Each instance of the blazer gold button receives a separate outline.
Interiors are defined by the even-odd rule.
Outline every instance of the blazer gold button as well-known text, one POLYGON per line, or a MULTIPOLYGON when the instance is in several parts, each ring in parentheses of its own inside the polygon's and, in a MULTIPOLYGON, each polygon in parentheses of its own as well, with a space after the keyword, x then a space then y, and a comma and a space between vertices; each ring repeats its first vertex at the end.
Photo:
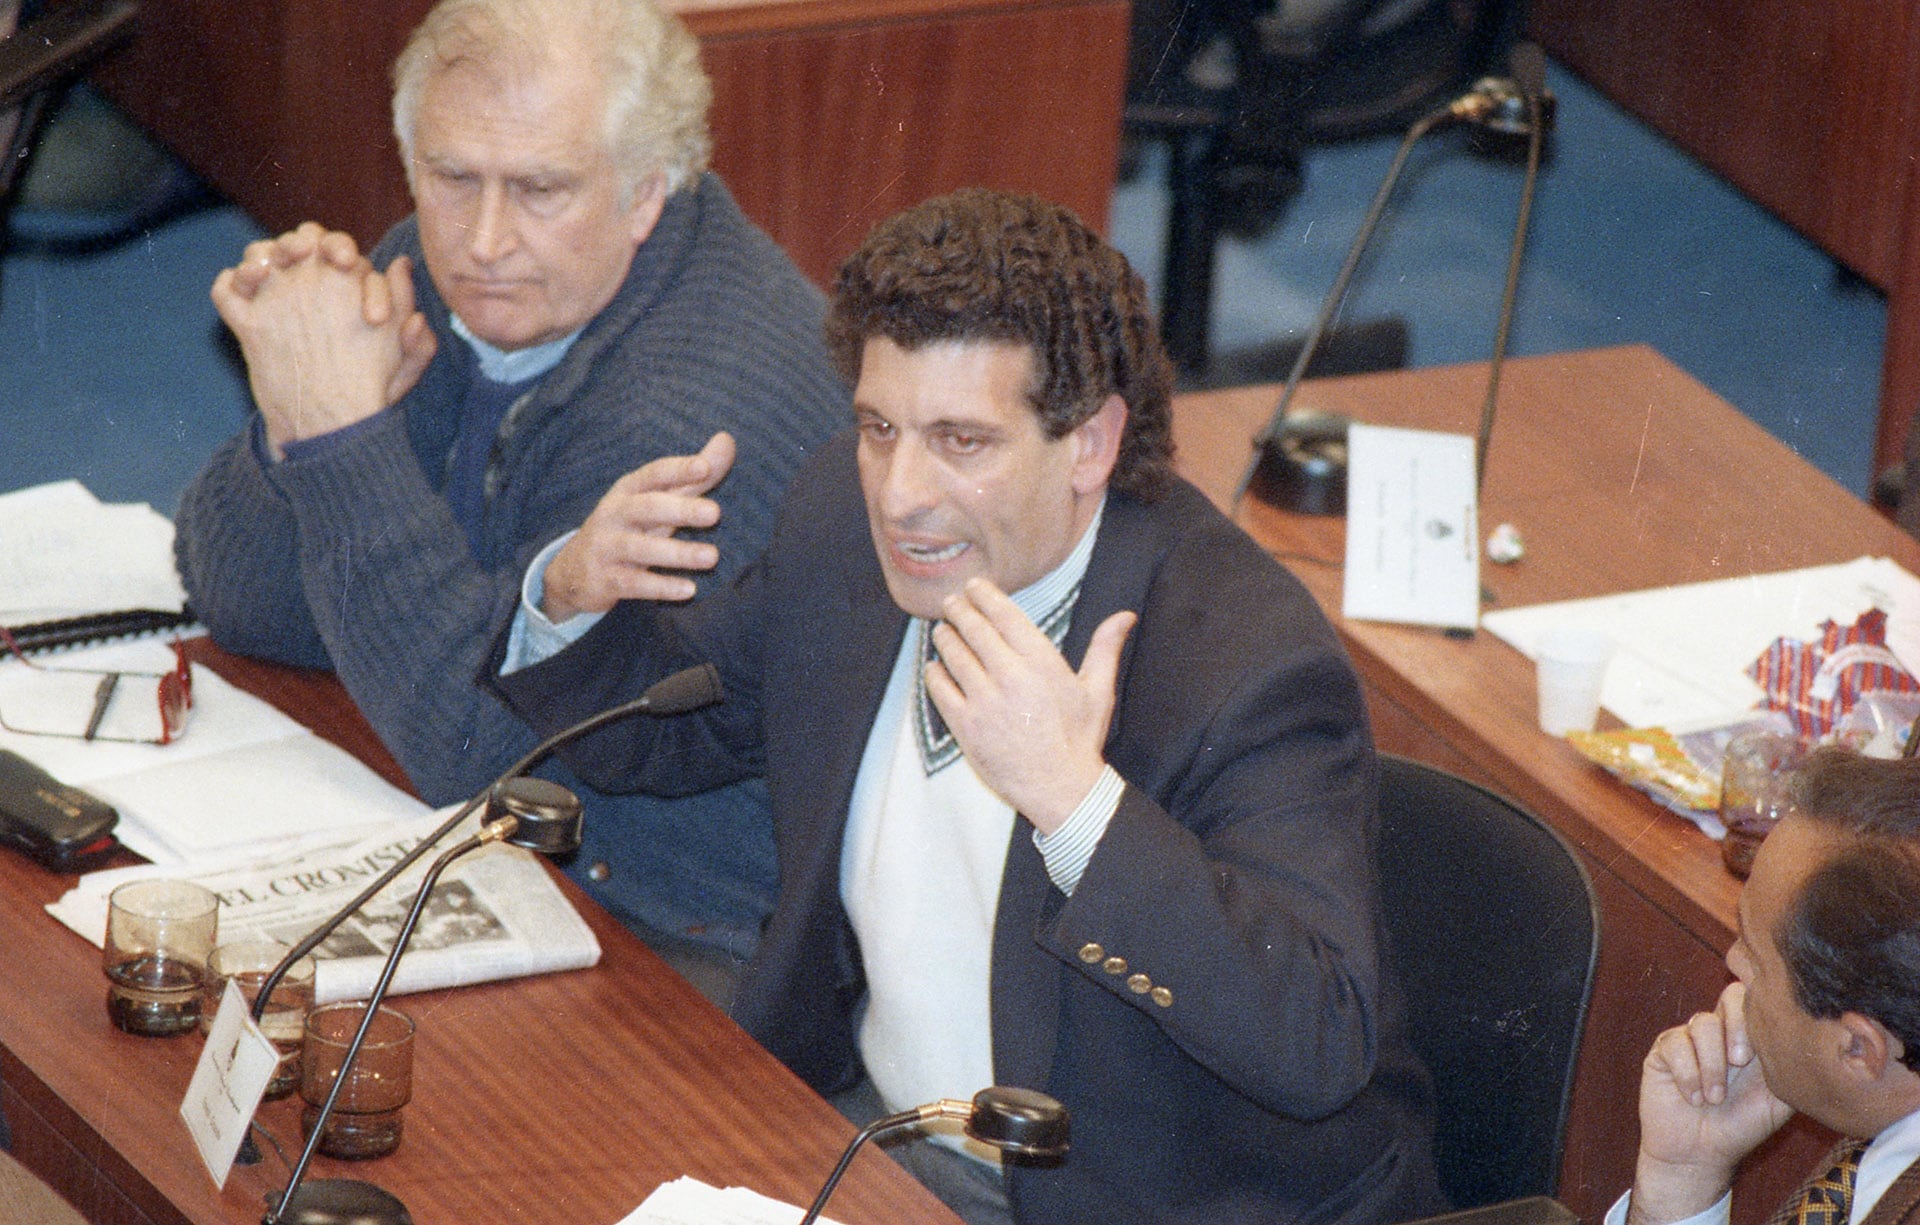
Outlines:
POLYGON ((1173 1002, 1173 992, 1163 986, 1155 986, 1150 993, 1150 997, 1155 1004, 1163 1008, 1170 1008, 1173 1002))
POLYGON ((1134 974, 1128 978, 1126 984, 1129 990, 1136 994, 1145 994, 1149 992, 1153 985, 1149 976, 1142 974, 1134 974))
POLYGON ((610 867, 605 861, 595 861, 587 870, 586 874, 589 880, 597 883, 604 882, 610 878, 611 872, 610 867))
POLYGON ((1102 968, 1109 974, 1117 976, 1126 973, 1129 965, 1124 958, 1117 956, 1106 958, 1102 968))
POLYGON ((1105 955, 1105 950, 1099 943, 1089 942, 1081 947, 1077 954, 1083 963, 1092 965, 1100 962, 1105 955))

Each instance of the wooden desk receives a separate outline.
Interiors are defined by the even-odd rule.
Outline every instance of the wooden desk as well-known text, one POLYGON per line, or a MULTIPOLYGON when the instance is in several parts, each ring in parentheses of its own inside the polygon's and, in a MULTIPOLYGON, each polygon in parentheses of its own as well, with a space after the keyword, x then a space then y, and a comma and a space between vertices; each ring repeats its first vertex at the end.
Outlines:
MULTIPOLYGON (((668 0, 699 38, 714 87, 714 164, 748 214, 786 248, 807 275, 823 286, 875 222, 929 196, 969 184, 1032 191, 1070 208, 1104 231, 1116 171, 1129 22, 1127 0, 668 0)), ((391 124, 391 64, 432 0, 264 0, 237 7, 231 0, 147 0, 136 39, 95 72, 103 91, 222 193, 272 231, 314 218, 370 244, 411 209, 391 124)))
MULTIPOLYGON (((805 1206, 855 1130, 602 910, 562 880, 605 951, 596 968, 402 997, 396 1002, 419 1022, 415 1091, 400 1151, 370 1164, 317 1159, 311 1176, 368 1178, 399 1196, 422 1225, 547 1220, 612 1225, 662 1182, 687 1173, 718 1186, 741 1185, 805 1206)), ((0 1104, 15 1136, 15 1155, 55 1185, 92 1221, 114 1225, 258 1222, 266 1193, 284 1187, 287 1169, 270 1151, 260 1165, 234 1171, 223 1193, 214 1189, 176 1112, 202 1045, 198 1038, 148 1039, 122 1034, 107 1021, 98 952, 41 909, 72 883, 7 852, 0 859, 0 1104)), ((230 679, 275 701, 398 778, 400 773, 331 679, 248 663, 201 643, 195 652, 230 679)), ((869 1150, 859 1158, 832 1200, 831 1214, 851 1225, 958 1225, 955 1218, 886 1156, 869 1150)), ((263 1106, 262 1123, 294 1156, 299 1140, 297 1097, 263 1106)))
MULTIPOLYGON (((1535 726, 1534 670, 1522 655, 1484 630, 1466 641, 1423 628, 1344 621, 1339 615, 1345 520, 1286 514, 1249 499, 1238 520, 1306 582, 1340 630, 1367 689, 1380 746, 1445 767, 1507 794, 1554 825, 1582 851, 1601 899, 1604 937, 1596 988, 1577 1075, 1560 1197, 1585 1219, 1594 1220, 1631 1181, 1640 1061, 1656 1032, 1711 1002, 1729 977, 1720 959, 1733 938, 1738 882, 1722 868, 1717 846, 1686 822, 1616 781, 1535 726)), ((1920 546, 1650 349, 1637 346, 1509 361, 1506 366, 1481 503, 1482 533, 1503 520, 1521 529, 1528 553, 1516 566, 1482 565, 1482 578, 1500 607, 1521 605, 1882 555, 1920 573, 1920 546)), ((1376 423, 1474 433, 1485 388, 1484 364, 1309 382, 1296 403, 1376 423)), ((1182 470, 1219 501, 1229 496, 1255 433, 1278 400, 1277 388, 1253 388, 1181 397, 1175 428, 1182 470)), ((1817 1159, 1826 1141, 1815 1128, 1796 1123, 1740 1183, 1738 1219, 1758 1220, 1817 1159)))

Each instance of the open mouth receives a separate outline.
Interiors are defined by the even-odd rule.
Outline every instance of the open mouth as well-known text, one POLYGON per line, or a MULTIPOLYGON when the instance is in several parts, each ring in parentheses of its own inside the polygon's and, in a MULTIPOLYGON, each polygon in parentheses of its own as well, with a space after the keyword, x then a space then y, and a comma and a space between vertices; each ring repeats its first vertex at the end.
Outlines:
POLYGON ((902 542, 898 547, 902 555, 912 562, 925 565, 936 565, 953 559, 962 554, 968 547, 968 541, 959 541, 945 546, 917 545, 902 542))

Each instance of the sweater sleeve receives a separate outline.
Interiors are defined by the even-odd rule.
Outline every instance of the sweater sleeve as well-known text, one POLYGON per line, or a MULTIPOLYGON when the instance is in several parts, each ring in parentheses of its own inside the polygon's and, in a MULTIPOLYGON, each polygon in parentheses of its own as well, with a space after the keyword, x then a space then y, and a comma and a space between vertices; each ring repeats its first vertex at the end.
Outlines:
MULTIPOLYGON (((534 744, 534 735, 482 680, 491 646, 511 620, 526 564, 552 539, 580 525, 616 478, 656 457, 694 453, 718 429, 733 431, 741 457, 719 491, 723 521, 708 536, 721 550, 721 568, 700 586, 727 579, 759 552, 781 489, 808 449, 846 419, 846 397, 819 339, 820 299, 769 241, 748 227, 717 182, 704 181, 696 194, 677 198, 637 258, 624 287, 555 369, 508 413, 488 468, 486 520, 479 541, 469 541, 438 488, 470 364, 422 270, 415 283, 443 350, 401 405, 325 448, 266 466, 243 452, 222 459, 220 487, 240 486, 252 499, 208 506, 192 535, 246 541, 221 553, 183 544, 181 566, 202 576, 188 590, 221 592, 206 613, 222 643, 291 662, 328 662, 426 801, 442 804, 473 793, 534 744)), ((418 247, 405 224, 376 253, 374 261, 418 247)))
POLYGON ((175 560, 193 611, 220 645, 236 652, 296 666, 328 669, 332 663, 307 606, 300 576, 295 519, 292 509, 269 482, 252 440, 258 420, 219 448, 185 491, 176 517, 175 560))

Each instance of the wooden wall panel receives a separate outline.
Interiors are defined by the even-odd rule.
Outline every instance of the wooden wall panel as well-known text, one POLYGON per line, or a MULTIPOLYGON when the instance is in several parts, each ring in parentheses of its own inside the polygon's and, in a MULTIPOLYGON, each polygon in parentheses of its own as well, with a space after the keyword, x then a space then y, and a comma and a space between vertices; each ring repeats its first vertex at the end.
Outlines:
POLYGON ((1874 284, 1891 285, 1903 228, 1909 148, 1916 114, 1908 51, 1914 6, 1870 0, 1807 4, 1794 0, 1531 0, 1528 30, 1554 56, 1874 284))
POLYGON ((969 185, 1031 191, 1067 206, 1104 232, 1117 157, 1128 13, 1126 3, 1087 3, 860 24, 781 37, 708 35, 702 42, 718 100, 714 121, 715 164, 746 210, 778 239, 807 274, 823 285, 875 222, 934 194, 969 185))
POLYGON ((1891 0, 1840 0, 1812 5, 1795 0, 1530 0, 1528 30, 1553 55, 1888 295, 1888 328, 1873 452, 1875 471, 1898 462, 1920 400, 1920 256, 1908 235, 1920 236, 1920 194, 1913 168, 1920 159, 1920 8, 1891 0))
MULTIPOLYGON (((930 195, 973 183, 1039 192, 1069 206, 1104 231, 1117 160, 1128 21, 1126 0, 796 0, 715 6, 687 0, 685 18, 702 43, 715 87, 716 164, 750 215, 790 249, 806 274, 823 283, 875 220, 930 195)), ((238 7, 229 0, 148 0, 138 36, 95 74, 104 91, 226 196, 271 230, 316 218, 370 244, 411 208, 390 123, 390 65, 430 0, 361 4, 340 0, 270 0, 238 7)))

